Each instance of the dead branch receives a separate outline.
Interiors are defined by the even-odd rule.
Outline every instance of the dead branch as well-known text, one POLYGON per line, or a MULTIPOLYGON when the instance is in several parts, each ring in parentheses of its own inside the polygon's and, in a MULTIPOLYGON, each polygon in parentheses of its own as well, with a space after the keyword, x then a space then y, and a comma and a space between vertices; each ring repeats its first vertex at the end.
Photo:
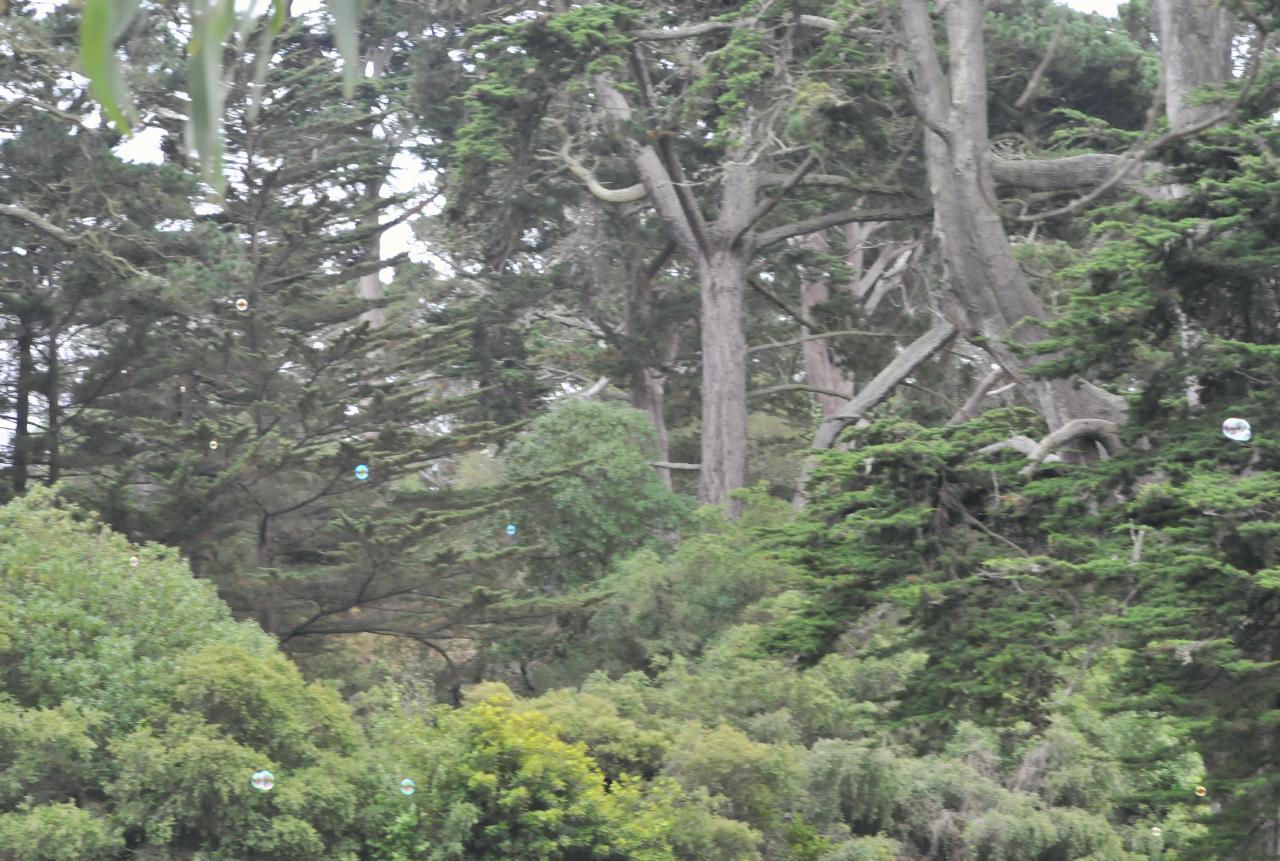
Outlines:
POLYGON ((47 235, 67 244, 75 244, 81 239, 80 235, 74 234, 50 222, 41 216, 23 206, 12 204, 0 204, 0 213, 24 222, 36 228, 47 235))
POLYGON ((957 334, 956 326, 944 320, 937 323, 900 353, 883 369, 850 401, 836 413, 826 418, 819 427, 812 445, 814 449, 827 449, 832 447, 841 432, 850 425, 855 423, 887 397, 898 384, 909 375, 923 362, 940 349, 957 334))
POLYGON ((1003 368, 997 368, 992 370, 983 378, 970 396, 960 408, 946 423, 948 427, 956 425, 973 418, 976 414, 982 401, 987 395, 993 386, 1004 376, 1005 372, 1003 368))
POLYGON ((1041 464, 1050 453, 1068 443, 1078 439, 1092 439, 1102 444, 1109 455, 1113 456, 1124 449, 1117 435, 1118 427, 1115 423, 1104 419, 1077 419, 1067 423, 1045 437, 1036 447, 1030 456, 1030 461, 1021 471, 1022 475, 1033 476, 1041 464))
POLYGON ((790 238, 820 231, 832 227, 858 221, 902 221, 928 217, 932 215, 932 206, 919 208, 850 209, 829 213, 767 230, 757 236, 756 249, 760 250, 790 238))

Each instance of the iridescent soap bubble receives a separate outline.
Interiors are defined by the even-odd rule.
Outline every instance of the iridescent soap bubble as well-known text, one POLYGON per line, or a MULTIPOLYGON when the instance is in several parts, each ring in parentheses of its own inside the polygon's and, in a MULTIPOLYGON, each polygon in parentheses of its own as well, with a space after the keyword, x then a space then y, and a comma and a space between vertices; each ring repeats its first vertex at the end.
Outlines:
POLYGON ((516 535, 517 531, 517 527, 514 523, 510 523, 506 525, 505 530, 507 535, 512 537, 516 535))
POLYGON ((274 776, 270 770, 263 770, 254 773, 251 778, 251 782, 254 788, 260 791, 268 791, 272 789, 274 785, 274 776))
POLYGON ((219 446, 218 440, 210 440, 208 447, 212 450, 217 450, 219 446))
POLYGON ((412 795, 416 792, 416 784, 411 778, 405 778, 399 783, 400 790, 405 796, 412 795))
POLYGON ((1207 794, 1207 788, 1202 785, 1198 785, 1195 789, 1195 794, 1199 797, 1205 797, 1207 794))
POLYGON ((1158 826, 1152 826, 1151 831, 1152 835, 1156 837, 1160 837, 1162 833, 1162 829, 1158 826))
POLYGON ((1222 425, 1222 432, 1225 437, 1234 441, 1247 442, 1251 439, 1252 434, 1251 427, 1248 421, 1244 419, 1232 417, 1225 420, 1222 425))
POLYGON ((140 562, 139 557, 135 556, 131 556, 129 561, 130 567, 138 567, 140 562))
POLYGON ((237 297, 234 302, 234 306, 237 310, 242 312, 247 311, 249 307, 249 303, 247 299, 243 297, 237 297))
POLYGON ((368 466, 364 464, 359 464, 354 469, 355 478, 362 481, 369 479, 370 471, 368 466))

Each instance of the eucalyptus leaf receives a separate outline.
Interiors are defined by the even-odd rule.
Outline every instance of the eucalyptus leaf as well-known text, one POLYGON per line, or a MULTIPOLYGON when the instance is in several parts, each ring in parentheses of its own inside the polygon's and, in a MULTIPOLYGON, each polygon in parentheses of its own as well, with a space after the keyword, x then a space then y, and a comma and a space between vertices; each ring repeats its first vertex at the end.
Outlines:
POLYGON ((343 60, 343 77, 344 95, 348 98, 354 95, 355 85, 360 76, 358 31, 361 15, 360 0, 327 0, 327 6, 334 20, 333 30, 335 43, 343 60))
POLYGON ((81 24, 81 60, 85 73, 89 79, 91 92, 98 101, 107 117, 122 132, 129 133, 137 119, 137 113, 130 96, 114 48, 116 38, 125 30, 138 8, 138 3, 131 0, 121 3, 110 0, 85 0, 81 24))

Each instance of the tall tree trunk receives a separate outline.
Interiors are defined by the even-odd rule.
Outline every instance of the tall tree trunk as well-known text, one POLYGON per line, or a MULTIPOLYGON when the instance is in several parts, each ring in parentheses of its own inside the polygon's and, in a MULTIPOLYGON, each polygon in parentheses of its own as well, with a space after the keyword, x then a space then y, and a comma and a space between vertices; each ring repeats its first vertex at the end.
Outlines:
POLYGON ((1155 0, 1153 8, 1157 21, 1161 57, 1165 105, 1170 128, 1176 131, 1204 121, 1220 109, 1222 104, 1197 98, 1197 90, 1207 85, 1219 84, 1232 79, 1231 51, 1236 22, 1226 3, 1219 0, 1155 0))
POLYGON ((15 427, 12 445, 13 456, 12 482, 15 493, 23 493, 26 489, 29 473, 31 447, 30 424, 30 404, 35 372, 33 353, 33 337, 30 321, 25 317, 19 316, 19 328, 16 343, 18 364, 15 400, 15 427))
MULTIPOLYGON (((828 341, 820 339, 802 342, 801 346, 806 382, 816 388, 845 393, 844 398, 821 394, 814 395, 824 418, 835 414, 847 400, 853 396, 853 382, 849 380, 836 362, 828 341)), ((815 280, 802 279, 800 289, 802 315, 807 319, 812 319, 812 312, 815 307, 829 301, 830 293, 828 283, 820 278, 815 280)), ((824 254, 830 254, 830 245, 823 233, 815 233, 802 239, 799 244, 824 254)), ((806 327, 802 327, 802 335, 819 334, 806 327)))
POLYGON ((983 36, 984 4, 979 0, 954 0, 945 9, 950 74, 944 74, 924 0, 904 0, 900 8, 902 29, 911 52, 914 99, 925 120, 925 159, 935 206, 935 226, 946 262, 953 311, 971 339, 976 337, 1019 385, 1022 393, 1053 431, 1075 418, 1121 419, 1122 400, 1082 381, 1039 381, 1028 378, 1023 360, 1014 354, 1012 345, 1033 343, 1045 337, 1042 327, 1024 322, 1027 318, 1046 319, 1046 310, 1032 291, 1014 256, 995 203, 994 184, 985 166, 988 146, 987 89, 983 36))
POLYGON ((735 514, 740 507, 729 499, 730 492, 745 486, 747 457, 747 349, 745 317, 745 290, 748 260, 742 249, 716 248, 697 262, 701 302, 702 394, 701 465, 698 497, 704 503, 727 504, 735 514))

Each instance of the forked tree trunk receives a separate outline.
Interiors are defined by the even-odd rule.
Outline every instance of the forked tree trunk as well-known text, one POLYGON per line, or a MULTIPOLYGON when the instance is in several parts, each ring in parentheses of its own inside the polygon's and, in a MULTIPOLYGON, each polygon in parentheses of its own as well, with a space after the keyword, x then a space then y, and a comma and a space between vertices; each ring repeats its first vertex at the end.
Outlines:
POLYGON ((1063 380, 1035 381, 1026 376, 1026 362, 1014 354, 1013 345, 1041 341, 1045 333, 1038 325, 1026 324, 1027 318, 1046 319, 1046 312, 1016 262, 995 203, 994 182, 985 167, 988 145, 986 75, 982 27, 984 6, 981 0, 954 0, 945 8, 949 70, 944 74, 924 0, 904 0, 900 8, 901 24, 911 53, 914 95, 928 127, 925 133, 926 164, 935 206, 935 224, 947 266, 949 288, 959 322, 971 338, 977 338, 1018 384, 1022 393, 1053 430, 1076 418, 1101 418, 1117 421, 1123 416, 1122 400, 1087 383, 1063 380))

